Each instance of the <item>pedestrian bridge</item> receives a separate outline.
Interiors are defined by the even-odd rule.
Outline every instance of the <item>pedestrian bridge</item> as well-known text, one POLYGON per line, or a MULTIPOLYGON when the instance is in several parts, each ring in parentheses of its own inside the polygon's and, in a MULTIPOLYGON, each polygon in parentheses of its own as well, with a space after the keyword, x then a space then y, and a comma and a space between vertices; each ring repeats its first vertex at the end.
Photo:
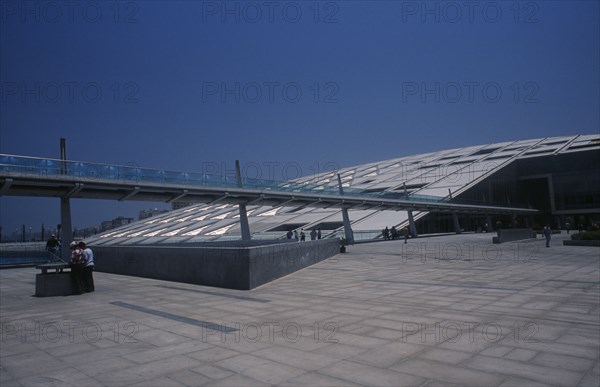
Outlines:
POLYGON ((2 154, 0 154, 0 196, 58 197, 63 199, 78 198, 115 200, 156 201, 170 202, 183 199, 187 202, 210 203, 222 202, 231 204, 285 206, 354 209, 430 211, 490 214, 512 214, 519 215, 534 214, 537 210, 511 207, 476 205, 461 203, 448 197, 438 197, 414 194, 391 193, 387 192, 371 193, 357 189, 326 186, 303 182, 266 180, 227 175, 217 175, 144 168, 128 165, 116 165, 2 154))

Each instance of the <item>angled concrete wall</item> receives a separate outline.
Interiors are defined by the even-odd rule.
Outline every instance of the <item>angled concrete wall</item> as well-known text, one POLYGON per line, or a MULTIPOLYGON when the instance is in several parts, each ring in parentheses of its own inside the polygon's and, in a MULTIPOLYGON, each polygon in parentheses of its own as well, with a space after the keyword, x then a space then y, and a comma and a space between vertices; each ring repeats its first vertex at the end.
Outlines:
POLYGON ((326 239, 324 240, 291 243, 287 242, 276 244, 271 243, 261 246, 209 247, 122 246, 90 246, 94 252, 95 270, 104 272, 195 284, 243 290, 251 289, 316 263, 339 253, 339 239, 326 239))

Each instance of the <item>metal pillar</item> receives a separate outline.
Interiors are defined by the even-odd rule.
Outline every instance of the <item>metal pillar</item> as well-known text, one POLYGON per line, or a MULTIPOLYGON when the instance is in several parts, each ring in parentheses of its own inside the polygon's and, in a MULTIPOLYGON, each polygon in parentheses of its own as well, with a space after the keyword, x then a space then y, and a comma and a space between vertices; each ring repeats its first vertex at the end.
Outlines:
MULTIPOLYGON (((454 211, 452 214, 452 215, 455 232, 456 234, 460 234, 461 232, 458 216, 454 211)), ((449 187, 448 191, 449 193, 449 198, 451 202, 453 199, 452 193, 449 187)))
POLYGON ((407 210, 408 217, 409 221, 409 232, 411 236, 411 237, 415 238, 418 236, 414 219, 413 215, 411 210, 407 210))
MULTIPOLYGON (((69 197, 62 197, 60 201, 61 227, 59 236, 61 241, 62 248, 61 249, 61 257, 63 261, 68 262, 70 258, 70 250, 69 246, 73 238, 73 233, 70 202, 69 197)), ((66 138, 60 138, 60 157, 62 161, 61 174, 68 174, 67 164, 66 162, 67 158, 66 149, 66 138)))
MULTIPOLYGON (((241 235, 242 240, 251 240, 251 236, 250 231, 248 219, 246 207, 246 203, 240 203, 239 206, 240 223, 241 235)), ((243 188, 240 165, 239 159, 235 161, 236 168, 237 184, 239 188, 243 188)))
MULTIPOLYGON (((349 218, 348 209, 342 206, 341 211, 342 209, 343 224, 344 226, 345 238, 348 244, 354 244, 354 241, 353 232, 351 228, 350 220, 349 218)), ((337 174, 339 189, 340 195, 344 195, 340 174, 337 174)))
POLYGON ((60 236, 62 248, 61 249, 61 257, 63 261, 68 262, 70 257, 70 250, 69 245, 73 239, 72 224, 71 215, 70 200, 67 198, 61 198, 60 201, 61 223, 61 227, 60 236))
MULTIPOLYGON (((412 212, 412 210, 407 210, 407 212, 409 223, 409 234, 410 234, 412 238, 416 238, 418 236, 414 219, 412 212)), ((405 197, 408 201, 408 194, 407 190, 406 185, 407 184, 403 183, 405 197)))
POLYGON ((456 234, 460 234, 461 232, 459 221, 457 214, 454 211, 452 214, 454 226, 455 232, 456 234))

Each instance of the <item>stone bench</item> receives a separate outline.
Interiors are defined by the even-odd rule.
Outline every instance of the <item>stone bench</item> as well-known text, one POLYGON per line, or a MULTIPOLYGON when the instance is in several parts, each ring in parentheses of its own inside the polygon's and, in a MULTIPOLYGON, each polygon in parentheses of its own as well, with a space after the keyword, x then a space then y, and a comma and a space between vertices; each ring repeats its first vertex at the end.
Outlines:
POLYGON ((35 296, 39 297, 60 296, 64 296, 77 294, 71 275, 70 266, 64 263, 49 263, 36 266, 36 268, 41 270, 41 273, 36 275, 36 285, 35 296), (69 269, 68 271, 64 271, 64 269, 69 269))

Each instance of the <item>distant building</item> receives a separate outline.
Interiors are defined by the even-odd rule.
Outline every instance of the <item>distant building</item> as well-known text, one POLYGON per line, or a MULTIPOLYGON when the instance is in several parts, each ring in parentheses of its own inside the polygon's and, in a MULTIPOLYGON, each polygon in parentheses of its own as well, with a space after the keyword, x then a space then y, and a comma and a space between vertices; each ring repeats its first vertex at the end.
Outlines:
POLYGON ((182 208, 187 207, 195 203, 190 202, 180 201, 179 201, 173 201, 172 204, 172 210, 177 210, 182 208))
POLYGON ((102 232, 115 228, 132 223, 134 220, 133 218, 129 218, 121 216, 111 220, 103 221, 101 222, 100 227, 100 231, 102 232))
POLYGON ((168 212, 168 210, 163 209, 159 210, 158 208, 153 208, 155 209, 143 210, 140 211, 138 216, 138 220, 142 220, 145 219, 168 212))

